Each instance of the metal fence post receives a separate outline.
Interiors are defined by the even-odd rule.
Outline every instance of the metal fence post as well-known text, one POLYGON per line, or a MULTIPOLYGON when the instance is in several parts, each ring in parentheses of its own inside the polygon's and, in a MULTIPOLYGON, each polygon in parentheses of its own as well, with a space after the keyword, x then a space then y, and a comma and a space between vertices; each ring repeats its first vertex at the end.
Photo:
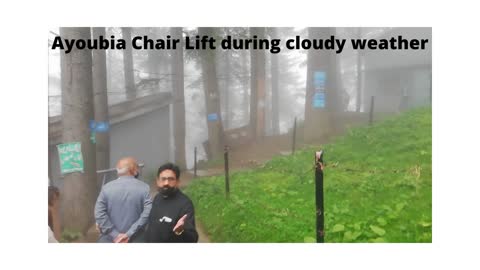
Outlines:
POLYGON ((371 96, 370 110, 369 115, 369 124, 372 125, 373 121, 374 104, 375 97, 373 96, 371 96))
POLYGON ((324 164, 323 157, 323 150, 315 152, 315 187, 316 209, 316 235, 317 243, 324 243, 324 237, 325 233, 324 228, 324 193, 323 184, 324 180, 323 175, 324 164))
POLYGON ((229 196, 230 189, 229 184, 229 171, 228 154, 228 148, 226 145, 224 148, 224 156, 225 174, 225 179, 226 197, 228 200, 229 196))

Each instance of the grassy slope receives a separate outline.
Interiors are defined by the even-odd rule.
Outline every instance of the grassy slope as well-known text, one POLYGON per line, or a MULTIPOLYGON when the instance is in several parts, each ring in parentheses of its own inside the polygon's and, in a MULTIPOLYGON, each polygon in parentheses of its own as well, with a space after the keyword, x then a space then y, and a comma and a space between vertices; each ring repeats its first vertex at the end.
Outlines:
MULTIPOLYGON (((324 146, 326 167, 325 172, 325 212, 326 242, 431 242, 431 144, 431 108, 415 110, 377 124, 373 126, 354 129, 332 144, 324 146)), ((314 152, 318 147, 312 147, 297 152, 294 156, 276 157, 259 169, 232 174, 230 186, 231 195, 228 201, 224 197, 224 177, 212 177, 192 182, 186 191, 195 203, 197 218, 201 220, 213 242, 305 242, 314 241, 315 230, 314 174, 312 170, 314 152)))

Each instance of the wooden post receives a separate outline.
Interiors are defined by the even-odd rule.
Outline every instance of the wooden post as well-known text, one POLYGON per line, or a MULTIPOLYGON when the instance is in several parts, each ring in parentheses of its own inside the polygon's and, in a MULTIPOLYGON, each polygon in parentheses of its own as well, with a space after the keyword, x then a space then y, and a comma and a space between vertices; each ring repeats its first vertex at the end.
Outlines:
POLYGON ((228 155, 228 148, 226 145, 224 148, 224 157, 225 173, 226 197, 228 200, 229 196, 230 189, 229 186, 229 172, 228 155))
POLYGON ((323 150, 315 152, 315 186, 316 208, 316 233, 317 243, 324 243, 324 237, 325 233, 324 228, 324 205, 323 174, 324 165, 323 158, 323 150))

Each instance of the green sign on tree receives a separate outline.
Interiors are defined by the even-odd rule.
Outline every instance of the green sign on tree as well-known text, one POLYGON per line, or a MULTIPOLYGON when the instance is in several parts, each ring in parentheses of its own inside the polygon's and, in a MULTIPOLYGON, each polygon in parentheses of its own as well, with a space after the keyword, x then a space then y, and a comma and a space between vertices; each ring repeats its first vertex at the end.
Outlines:
POLYGON ((71 142, 73 143, 58 144, 57 147, 59 155, 60 167, 62 175, 63 174, 75 172, 83 172, 84 166, 82 154, 81 149, 81 142, 71 142))

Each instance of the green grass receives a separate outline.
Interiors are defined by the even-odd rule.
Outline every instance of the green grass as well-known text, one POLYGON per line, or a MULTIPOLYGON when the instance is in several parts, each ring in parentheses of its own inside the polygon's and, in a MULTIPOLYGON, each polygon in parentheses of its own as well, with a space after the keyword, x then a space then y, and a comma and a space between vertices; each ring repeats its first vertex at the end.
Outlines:
MULTIPOLYGON (((325 242, 432 242, 432 217, 431 161, 432 157, 431 108, 423 108, 408 112, 369 127, 351 129, 346 136, 338 138, 334 143, 324 146, 326 167, 325 172, 325 242)), ((231 193, 229 201, 225 199, 225 185, 223 176, 200 179, 195 181, 185 191, 192 199, 195 205, 197 218, 203 223, 212 242, 308 242, 315 241, 315 210, 313 161, 314 153, 319 147, 310 146, 291 156, 275 157, 261 168, 249 171, 234 173, 231 177, 230 189, 231 193)))

